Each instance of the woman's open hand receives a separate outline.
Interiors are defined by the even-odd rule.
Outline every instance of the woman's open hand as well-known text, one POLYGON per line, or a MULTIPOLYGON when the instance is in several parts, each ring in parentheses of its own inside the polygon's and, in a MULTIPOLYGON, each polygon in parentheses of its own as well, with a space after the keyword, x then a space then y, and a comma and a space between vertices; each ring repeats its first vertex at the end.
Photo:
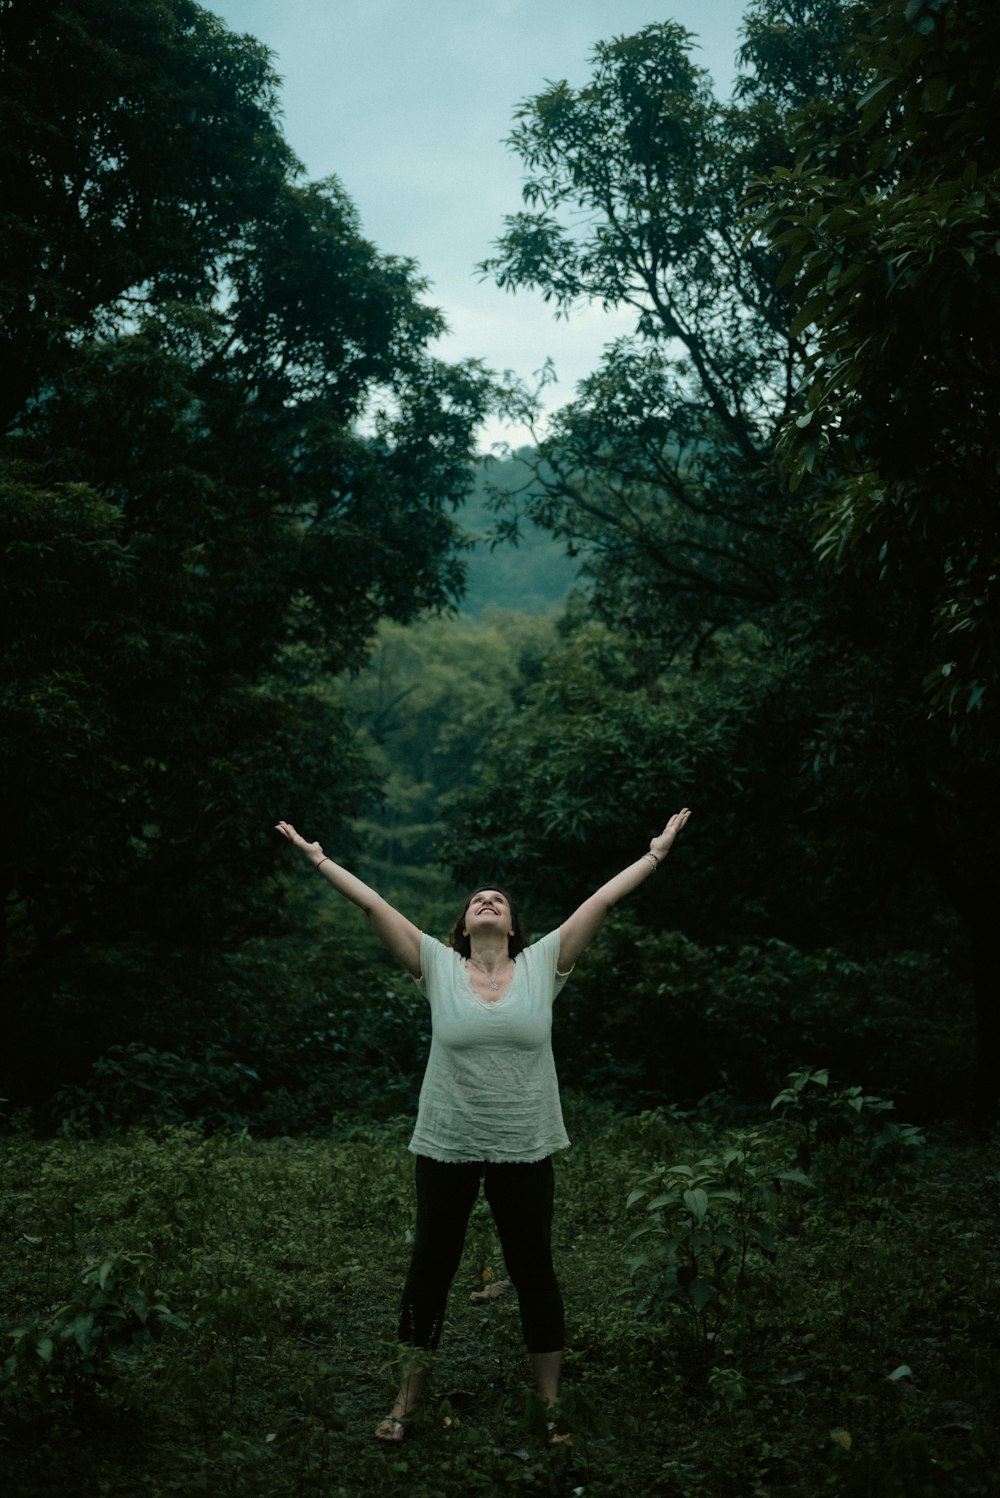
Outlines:
POLYGON ((285 821, 280 821, 276 825, 276 830, 314 862, 323 857, 323 850, 320 842, 309 842, 301 836, 291 824, 285 821))
POLYGON ((661 859, 665 858, 669 852, 677 836, 690 818, 690 809, 684 808, 670 818, 662 833, 653 838, 650 843, 650 850, 656 858, 661 859))

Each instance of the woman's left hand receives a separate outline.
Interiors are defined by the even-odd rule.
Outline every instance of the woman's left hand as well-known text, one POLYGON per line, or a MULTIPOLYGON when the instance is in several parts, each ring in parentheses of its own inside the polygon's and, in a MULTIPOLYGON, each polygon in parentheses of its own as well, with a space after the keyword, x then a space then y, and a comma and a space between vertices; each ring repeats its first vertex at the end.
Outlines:
POLYGON ((650 851, 659 859, 665 858, 669 852, 677 836, 690 818, 690 809, 684 808, 670 818, 662 833, 652 839, 650 843, 650 851))
POLYGON ((313 855, 323 856, 323 850, 321 845, 318 841, 310 842, 300 835, 292 825, 286 821, 282 820, 277 824, 275 829, 313 861, 313 855))

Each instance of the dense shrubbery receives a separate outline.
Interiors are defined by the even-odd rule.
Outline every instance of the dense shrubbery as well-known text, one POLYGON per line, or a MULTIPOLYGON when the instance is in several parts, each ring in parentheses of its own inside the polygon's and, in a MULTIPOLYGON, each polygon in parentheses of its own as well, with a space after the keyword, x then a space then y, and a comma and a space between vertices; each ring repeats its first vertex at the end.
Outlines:
POLYGON ((996 1378, 994 1241, 1000 1207, 996 1152, 952 1136, 883 1147, 883 1100, 829 1087, 811 1074, 792 1079, 780 1115, 744 1133, 660 1110, 623 1119, 589 1100, 566 1098, 573 1148, 558 1160, 557 1248, 571 1330, 563 1413, 574 1447, 546 1454, 530 1435, 532 1408, 514 1298, 474 1304, 468 1296, 501 1261, 486 1207, 475 1208, 429 1407, 401 1452, 380 1449, 370 1435, 390 1385, 396 1298, 408 1253, 412 1200, 403 1121, 346 1132, 336 1141, 205 1137, 188 1128, 93 1141, 6 1136, 0 1180, 1 1277, 9 1331, 0 1380, 5 1491, 14 1498, 52 1498, 68 1491, 281 1498, 404 1492, 410 1497, 584 1491, 620 1498, 639 1492, 699 1498, 829 1492, 835 1498, 984 1498, 992 1491, 996 1378), (804 1132, 811 1138, 811 1176, 796 1168, 804 1132))
POLYGON ((702 947, 675 933, 649 932, 623 912, 605 928, 559 1000, 557 1047, 562 1075, 574 1085, 621 1107, 642 1108, 669 1100, 690 1105, 709 1094, 725 1094, 740 1104, 770 1099, 788 1071, 822 1058, 839 1077, 855 1077, 869 1086, 886 1087, 922 1116, 959 1111, 972 1064, 972 1014, 968 991, 943 960, 926 953, 894 952, 863 963, 835 951, 805 952, 775 940, 744 946, 702 947))
MULTIPOLYGON (((861 963, 834 951, 807 953, 776 941, 720 948, 701 947, 676 933, 651 933, 625 912, 617 914, 584 957, 556 1005, 555 1046, 562 1081, 573 1089, 630 1113, 670 1103, 690 1107, 707 1097, 750 1109, 765 1106, 790 1070, 823 1060, 837 1077, 888 1090, 911 1117, 937 1117, 959 1112, 972 1064, 971 1015, 963 1013, 967 993, 942 960, 903 951, 861 963)), ((248 949, 217 964, 203 1012, 156 1005, 136 1020, 134 1041, 109 1047, 38 1110, 42 1123, 84 1133, 195 1122, 206 1128, 248 1129, 257 1136, 330 1131, 337 1115, 376 1119, 413 1111, 430 1040, 426 1002, 409 979, 398 975, 380 950, 348 933, 306 943, 248 949)))
POLYGON ((145 1015, 137 1041, 111 1047, 94 1060, 88 1074, 59 1089, 38 1114, 44 1121, 82 1133, 193 1122, 207 1129, 247 1129, 261 1135, 330 1130, 335 1114, 382 1118, 414 1108, 429 1040, 427 1005, 409 979, 400 978, 380 954, 341 941, 313 944, 304 957, 289 949, 239 953, 217 968, 209 1011, 178 1025, 162 1010, 145 1015))

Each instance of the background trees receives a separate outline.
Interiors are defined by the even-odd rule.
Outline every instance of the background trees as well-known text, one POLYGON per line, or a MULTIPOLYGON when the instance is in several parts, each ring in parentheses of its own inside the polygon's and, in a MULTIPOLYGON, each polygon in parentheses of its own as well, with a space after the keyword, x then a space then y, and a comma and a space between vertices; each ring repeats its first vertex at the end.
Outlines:
POLYGON ((994 8, 975 0, 912 0, 876 5, 860 47, 873 81, 856 105, 866 150, 850 171, 828 161, 807 119, 803 119, 796 167, 777 171, 760 193, 761 220, 786 261, 781 278, 793 285, 797 322, 814 325, 816 342, 801 413, 783 434, 790 471, 797 480, 823 466, 835 476, 816 506, 820 554, 843 578, 858 577, 874 595, 904 600, 913 646, 907 696, 922 696, 937 721, 921 727, 921 741, 939 739, 946 719, 953 751, 935 754, 913 789, 919 796, 921 834, 930 867, 971 937, 980 1061, 979 1107, 990 1112, 997 1108, 1000 1019, 994 980, 993 854, 1000 826, 996 747, 998 501, 997 429, 1000 191, 996 122, 1000 28, 994 8))
POLYGON ((50 1046, 70 1016, 78 1040, 120 982, 134 1006, 173 952, 188 970, 247 935, 274 926, 269 824, 306 806, 328 828, 358 809, 371 783, 333 693, 316 690, 318 676, 357 666, 379 618, 406 619, 453 596, 461 581, 460 537, 450 512, 468 490, 473 433, 488 393, 479 369, 443 366, 426 352, 442 325, 412 262, 382 255, 362 237, 353 208, 337 182, 306 184, 275 123, 276 84, 264 51, 186 0, 129 7, 83 0, 56 8, 16 5, 4 9, 5 217, 2 328, 5 366, 3 587, 9 643, 3 682, 3 884, 10 1003, 32 1035, 45 1011, 50 1046))
MULTIPOLYGON (((959 575, 959 554, 990 570, 989 489, 971 484, 990 426, 979 397, 962 418, 976 433, 966 452, 948 400, 926 426, 966 498, 958 500, 907 447, 911 422, 946 375, 940 350, 919 366, 912 405, 898 393, 917 339, 916 300, 937 286, 913 256, 878 280, 888 262, 852 216, 867 191, 871 214, 883 213, 873 189, 900 181, 910 214, 914 188, 943 178, 936 211, 978 190, 968 156, 995 76, 995 38, 960 5, 876 7, 763 0, 748 9, 740 80, 732 106, 714 101, 678 27, 659 25, 596 48, 592 82, 577 91, 559 83, 521 107, 511 142, 525 162, 525 211, 511 218, 487 267, 506 287, 537 286, 563 309, 586 298, 635 308, 636 334, 614 346, 539 447, 544 496, 527 507, 582 555, 593 606, 610 626, 627 631, 632 676, 622 697, 614 674, 593 689, 591 733, 633 769, 581 780, 564 735, 533 739, 532 781, 586 822, 590 847, 616 848, 624 829, 645 833, 651 788, 700 807, 699 840, 713 852, 698 874, 705 908, 730 932, 753 926, 795 942, 924 942, 929 911, 957 913, 979 991, 980 1108, 994 1108, 1000 1045, 987 975, 993 950, 983 904, 995 834, 995 754, 983 743, 956 748, 946 722, 928 719, 923 693, 930 615, 952 607, 954 588, 930 603, 928 578, 959 575), (877 453, 891 449, 926 499, 908 507, 911 563, 882 568, 882 581, 831 566, 831 551, 856 544, 874 559, 875 502, 883 529, 901 500, 881 484, 877 453), (867 135, 902 71, 911 102, 906 139, 922 128, 913 100, 935 117, 951 97, 957 112, 909 148, 890 120, 873 167, 867 135), (864 451, 860 489, 817 450, 810 429, 824 414, 845 449, 855 420, 864 451), (748 227, 746 196, 767 170, 776 184, 759 190, 765 222, 789 230, 780 243, 748 227), (795 489, 782 471, 777 441, 791 430, 800 458, 795 489), (952 535, 946 564, 926 504, 952 535), (891 340, 897 373, 887 382, 881 354, 891 340), (837 896, 805 910, 802 890, 837 896), (913 300, 906 307, 895 292, 913 274, 913 300), (881 318, 886 340, 862 342, 881 318), (881 291, 870 301, 864 288, 872 274, 881 291), (868 361, 853 386, 853 355, 868 361), (931 42, 940 27, 952 46, 931 42)), ((943 296, 923 329, 945 322, 984 392, 994 377, 967 333, 982 301, 984 327, 993 315, 992 276, 935 243, 934 266, 954 264, 961 306, 943 296)), ((527 850, 521 833, 510 835, 511 866, 520 874, 561 858, 554 818, 541 818, 527 850)), ((490 797, 469 795, 461 809, 468 824, 488 814, 490 797)), ((970 227, 960 215, 947 231, 965 246, 970 227)))
POLYGON ((890 588, 899 577, 913 581, 931 707, 952 713, 955 731, 965 733, 967 715, 984 716, 986 734, 995 728, 995 706, 988 699, 997 671, 996 618, 997 499, 996 426, 998 279, 996 245, 1000 175, 995 127, 1000 28, 994 7, 971 0, 916 0, 875 6, 861 47, 872 82, 856 105, 863 148, 852 163, 831 163, 808 118, 803 119, 794 169, 779 168, 760 192, 761 220, 785 262, 780 278, 793 287, 797 321, 813 325, 815 345, 802 412, 785 434, 795 478, 827 465, 838 475, 821 506, 821 553, 833 565, 890 588))
MULTIPOLYGON (((598 45, 587 86, 552 85, 520 108, 512 141, 526 163, 525 210, 510 219, 486 269, 508 287, 537 286, 563 312, 588 299, 632 307, 636 323, 554 420, 539 448, 493 470, 500 539, 536 521, 570 554, 564 570, 479 551, 477 588, 557 603, 581 571, 562 618, 410 622, 459 598, 469 548, 455 514, 475 482, 470 437, 491 393, 480 367, 445 368, 427 353, 440 324, 414 267, 368 245, 339 183, 305 183, 274 124, 274 82, 262 51, 184 1, 135 11, 83 0, 46 17, 13 5, 4 13, 10 192, 2 322, 14 379, 2 450, 7 668, 3 688, 6 965, 25 1076, 72 1075, 91 1056, 131 1040, 213 1056, 232 1082, 266 1053, 287 1079, 365 1030, 357 995, 375 995, 373 1054, 414 1059, 408 1003, 308 887, 275 882, 267 830, 277 813, 302 818, 370 876, 429 926, 444 929, 456 879, 514 881, 539 931, 628 857, 676 803, 697 807, 697 857, 683 846, 635 906, 639 925, 610 931, 582 983, 568 1068, 617 1098, 609 1051, 651 1066, 645 1086, 677 1088, 676 1058, 643 1044, 656 984, 635 978, 634 948, 692 994, 715 964, 726 978, 710 1025, 686 1010, 690 1086, 774 1086, 762 1063, 730 1064, 750 1021, 737 995, 762 954, 753 1004, 802 1028, 799 1040, 757 1024, 758 1050, 790 1064, 830 1060, 794 1050, 832 1032, 816 1013, 859 966, 856 993, 887 995, 877 1023, 845 1005, 845 1056, 892 1045, 909 1082, 930 1099, 927 1056, 942 1054, 940 1003, 977 985, 981 1111, 991 1109, 1000 1073, 988 877, 997 828, 995 745, 987 733, 992 615, 989 420, 993 193, 986 147, 995 34, 974 3, 856 5, 840 0, 755 0, 747 14, 739 88, 724 105, 691 60, 690 38, 670 22, 598 45), (308 959, 281 938, 290 904, 317 946, 308 959), (914 422, 935 435, 922 468, 907 455, 914 422), (818 997, 796 1008, 781 996, 780 971, 818 997), (608 1016, 608 988, 636 981, 639 997, 608 1016), (906 990, 919 1012, 904 1045, 899 1037, 906 990), (917 331, 912 309, 930 295, 934 312, 917 331)), ((533 398, 515 388, 506 398, 531 417, 533 398)))

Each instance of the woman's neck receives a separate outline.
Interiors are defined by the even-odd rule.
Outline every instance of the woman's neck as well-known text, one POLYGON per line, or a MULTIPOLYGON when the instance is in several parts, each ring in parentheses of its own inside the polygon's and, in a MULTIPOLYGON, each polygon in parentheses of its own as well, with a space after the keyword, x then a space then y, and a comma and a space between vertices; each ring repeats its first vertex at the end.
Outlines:
POLYGON ((476 967, 485 972, 494 972, 503 967, 507 961, 509 955, 507 937, 498 933, 495 939, 476 937, 470 939, 470 961, 476 967))

